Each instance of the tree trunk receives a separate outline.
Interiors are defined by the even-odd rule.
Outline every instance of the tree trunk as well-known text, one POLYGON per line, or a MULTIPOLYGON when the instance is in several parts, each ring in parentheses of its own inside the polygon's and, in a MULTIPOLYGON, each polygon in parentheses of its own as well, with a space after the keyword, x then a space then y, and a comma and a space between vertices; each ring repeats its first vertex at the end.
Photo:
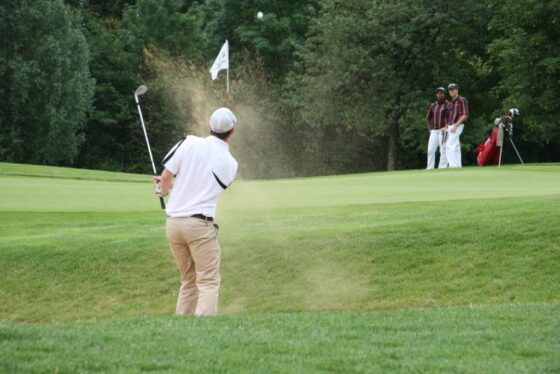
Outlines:
POLYGON ((399 133, 399 128, 400 112, 396 112, 390 123, 389 134, 388 161, 387 168, 388 171, 396 170, 398 166, 400 136, 399 133))

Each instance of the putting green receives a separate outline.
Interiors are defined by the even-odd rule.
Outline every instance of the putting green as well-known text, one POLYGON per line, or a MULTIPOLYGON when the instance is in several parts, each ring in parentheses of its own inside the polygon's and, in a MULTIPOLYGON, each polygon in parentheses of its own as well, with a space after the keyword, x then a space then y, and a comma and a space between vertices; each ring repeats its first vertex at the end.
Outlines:
MULTIPOLYGON (((560 165, 532 165, 484 168, 467 168, 456 170, 415 171, 384 173, 370 173, 342 176, 260 181, 237 181, 221 198, 219 209, 226 214, 232 214, 238 210, 320 207, 424 201, 501 198, 551 195, 560 194, 560 165)), ((42 169, 36 166, 0 164, 0 182, 16 194, 3 194, 0 198, 0 209, 9 211, 106 212, 157 210, 159 202, 152 195, 151 176, 116 174, 105 172, 82 171, 73 169, 53 168, 42 169)))

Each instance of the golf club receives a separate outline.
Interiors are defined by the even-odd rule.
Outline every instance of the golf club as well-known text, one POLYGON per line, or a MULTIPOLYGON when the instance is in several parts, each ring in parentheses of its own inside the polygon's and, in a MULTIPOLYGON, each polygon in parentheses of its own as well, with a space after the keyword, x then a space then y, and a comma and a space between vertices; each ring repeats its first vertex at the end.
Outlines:
POLYGON ((513 147, 522 165, 525 165, 514 143, 512 138, 513 134, 513 120, 515 116, 519 116, 519 110, 516 108, 511 108, 508 113, 509 121, 507 125, 499 124, 499 129, 497 145, 500 149, 499 159, 498 166, 501 166, 502 153, 504 144, 504 131, 507 132, 507 140, 509 140, 513 147))
MULTIPOLYGON (((153 175, 156 176, 158 175, 153 158, 148 137, 141 109, 139 100, 139 96, 140 96, 146 93, 148 89, 146 85, 140 85, 136 90, 134 94, 135 102, 136 100, 137 107, 141 122, 145 138, 148 149, 151 162, 153 170, 153 175)), ((160 201, 161 209, 165 209, 165 203, 163 197, 160 197, 160 201)), ((157 187, 159 190, 159 182, 157 187)))
POLYGON ((511 116, 511 120, 510 125, 508 129, 509 139, 522 165, 524 165, 524 163, 514 143, 512 138, 513 136, 513 120, 515 116, 519 116, 519 110, 516 108, 511 108, 510 111, 511 116))

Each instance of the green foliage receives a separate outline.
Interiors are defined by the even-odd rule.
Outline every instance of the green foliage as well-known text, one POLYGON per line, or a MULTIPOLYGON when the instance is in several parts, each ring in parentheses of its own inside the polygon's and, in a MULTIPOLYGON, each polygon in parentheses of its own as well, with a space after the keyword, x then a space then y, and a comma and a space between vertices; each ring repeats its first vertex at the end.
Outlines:
POLYGON ((325 0, 278 2, 255 0, 201 0, 193 1, 119 0, 107 2, 73 0, 46 2, 28 0, 0 5, 0 76, 4 82, 0 92, 5 99, 0 104, 0 159, 116 170, 149 172, 149 161, 131 94, 139 84, 147 84, 151 91, 141 102, 157 160, 182 136, 200 125, 200 112, 210 103, 224 106, 224 99, 201 104, 200 98, 177 93, 178 81, 187 85, 185 92, 192 93, 190 75, 177 75, 174 81, 157 69, 158 59, 192 67, 191 71, 204 72, 204 88, 214 97, 223 97, 224 75, 210 82, 208 70, 225 39, 230 40, 230 76, 234 109, 253 113, 246 124, 252 135, 236 142, 243 150, 239 160, 248 165, 242 175, 252 178, 343 173, 370 170, 424 167, 427 138, 423 120, 429 103, 434 100, 434 88, 454 81, 460 84, 460 93, 470 101, 470 116, 462 138, 465 165, 475 163, 473 150, 492 126, 493 118, 515 105, 523 114, 515 126, 517 144, 526 161, 554 161, 560 158, 558 40, 559 7, 557 1, 411 0, 396 2, 356 0, 325 0), (255 16, 260 10, 265 15, 261 20, 255 16))
POLYGON ((144 170, 149 161, 144 151, 142 130, 138 121, 133 96, 135 88, 142 82, 138 69, 142 62, 141 52, 132 48, 126 37, 121 22, 100 19, 87 12, 83 15, 85 20, 84 29, 91 49, 90 66, 91 74, 96 80, 94 102, 94 106, 84 132, 86 139, 80 151, 78 164, 89 168, 130 171, 144 170))
POLYGON ((0 76, 3 83, 0 87, 0 131, 2 135, 0 142, 0 157, 4 160, 33 163, 50 164, 71 164, 75 159, 84 137, 81 131, 91 108, 94 81, 90 78, 89 67, 89 49, 80 27, 80 18, 60 0, 50 1, 27 0, 15 2, 3 2, 0 6, 0 35, 2 48, 0 52, 0 76))
POLYGON ((81 7, 89 12, 95 13, 98 17, 102 18, 117 19, 121 19, 124 8, 128 5, 135 3, 135 0, 115 0, 107 1, 85 0, 64 0, 66 4, 71 5, 75 7, 81 7))
POLYGON ((155 49, 163 54, 179 55, 183 58, 197 58, 193 53, 197 33, 188 34, 192 27, 192 18, 186 14, 181 1, 168 2, 150 1, 140 1, 125 10, 123 18, 124 23, 110 19, 100 19, 88 10, 87 34, 94 51, 91 61, 91 72, 97 80, 94 109, 86 131, 86 142, 81 150, 79 163, 90 168, 130 171, 151 171, 147 149, 132 94, 139 84, 148 84, 151 93, 142 99, 142 106, 151 143, 156 160, 160 159, 171 145, 183 136, 182 125, 177 120, 176 112, 162 89, 162 77, 152 79, 149 63, 145 58, 145 50, 155 49))
POLYGON ((500 75, 500 81, 496 88, 497 93, 504 99, 503 112, 511 107, 519 107, 522 115, 522 139, 541 152, 529 151, 533 160, 543 159, 538 154, 546 155, 548 152, 558 157, 560 145, 560 67, 560 3, 554 0, 546 1, 524 0, 526 1, 503 1, 495 2, 499 12, 491 24, 498 36, 489 47, 493 62, 500 75))
POLYGON ((242 65, 246 61, 252 61, 257 56, 261 59, 264 69, 272 79, 281 81, 292 68, 293 62, 293 57, 296 47, 304 41, 310 20, 316 15, 317 0, 309 1, 274 2, 258 0, 239 1, 233 0, 208 0, 195 8, 197 16, 201 21, 205 38, 205 46, 208 51, 213 51, 205 58, 214 58, 217 52, 216 47, 222 44, 224 40, 228 39, 232 48, 232 63, 236 66, 242 65), (261 10, 265 16, 261 20, 257 19, 257 14, 261 10))
MULTIPOLYGON (((401 148, 416 155, 420 147, 425 148, 423 117, 429 102, 433 100, 433 89, 450 81, 473 81, 484 70, 472 63, 484 57, 480 42, 484 43, 484 26, 491 15, 483 4, 474 3, 449 5, 447 1, 407 1, 395 3, 354 0, 350 1, 323 1, 323 6, 300 53, 301 62, 300 73, 292 76, 294 91, 300 97, 302 120, 330 132, 338 128, 354 129, 365 137, 384 141, 377 154, 389 153, 387 158, 389 169, 397 167, 401 148)), ((465 91, 469 92, 470 84, 465 84, 465 91)))
POLYGON ((127 27, 128 32, 133 44, 139 49, 145 48, 165 51, 173 56, 180 56, 190 61, 198 61, 200 46, 200 34, 198 24, 198 20, 190 15, 184 1, 178 0, 161 1, 157 0, 138 0, 135 5, 128 7, 124 13, 123 19, 127 27))

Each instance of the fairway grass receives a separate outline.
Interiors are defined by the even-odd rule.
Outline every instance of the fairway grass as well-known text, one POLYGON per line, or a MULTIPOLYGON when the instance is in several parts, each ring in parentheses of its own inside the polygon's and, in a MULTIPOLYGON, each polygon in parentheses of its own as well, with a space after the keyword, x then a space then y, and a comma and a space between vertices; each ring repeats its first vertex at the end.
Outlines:
POLYGON ((15 187, 16 194, 0 196, 0 371, 28 371, 133 370, 290 372, 294 371, 427 372, 552 372, 560 370, 560 165, 539 165, 365 174, 267 181, 238 181, 221 197, 218 218, 222 251, 222 284, 219 317, 210 319, 174 318, 173 313, 179 277, 167 246, 164 230, 165 217, 152 193, 150 176, 0 163, 0 182, 15 187), (172 343, 184 339, 180 349, 172 343))

